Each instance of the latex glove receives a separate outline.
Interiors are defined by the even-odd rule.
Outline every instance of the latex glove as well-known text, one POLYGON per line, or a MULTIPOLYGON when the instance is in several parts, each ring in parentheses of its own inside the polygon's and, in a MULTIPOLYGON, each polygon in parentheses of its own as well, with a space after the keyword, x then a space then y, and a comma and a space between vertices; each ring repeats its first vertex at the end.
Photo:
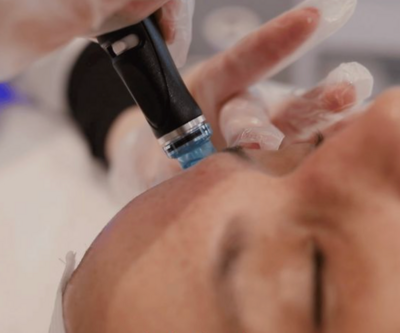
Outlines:
MULTIPOLYGON (((293 89, 279 89, 270 85, 266 88, 264 83, 255 88, 263 93, 254 95, 254 85, 281 70, 344 25, 354 11, 356 2, 352 0, 328 0, 317 1, 309 0, 295 9, 268 23, 231 49, 199 65, 188 73, 185 79, 191 92, 203 110, 214 131, 214 143, 219 150, 235 144, 255 144, 264 149, 278 149, 284 137, 293 139, 317 129, 320 124, 326 127, 327 119, 333 122, 339 120, 328 118, 348 112, 369 97, 372 87, 372 77, 365 68, 357 64, 343 65, 329 75, 327 80, 308 93, 300 93, 293 89)), ((141 113, 136 111, 127 113, 115 127, 110 137, 109 154, 111 165, 110 179, 115 192, 126 201, 181 171, 179 165, 165 156, 152 134, 141 113)))
POLYGON ((348 63, 341 65, 330 73, 327 78, 314 88, 308 91, 276 87, 269 85, 260 85, 238 95, 227 102, 223 107, 220 113, 220 129, 223 137, 228 146, 243 145, 258 147, 262 149, 276 150, 280 148, 284 137, 287 143, 302 140, 306 140, 317 132, 322 131, 336 123, 361 111, 357 107, 370 97, 373 89, 373 78, 370 72, 363 66, 357 63, 348 63))
POLYGON ((192 28, 191 24, 194 8, 194 0, 63 0, 0 0, 0 43, 2 47, 0 54, 0 81, 8 79, 20 72, 34 61, 71 41, 74 37, 86 35, 94 36, 138 22, 159 10, 157 15, 166 40, 172 45, 172 52, 180 66, 184 63, 190 45, 192 28))

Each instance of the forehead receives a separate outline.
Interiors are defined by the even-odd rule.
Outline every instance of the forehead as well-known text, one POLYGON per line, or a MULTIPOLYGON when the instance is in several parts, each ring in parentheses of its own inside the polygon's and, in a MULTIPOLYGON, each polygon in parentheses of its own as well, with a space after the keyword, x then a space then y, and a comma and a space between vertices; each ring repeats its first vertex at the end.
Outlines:
POLYGON ((98 244, 122 243, 127 242, 132 253, 139 253, 159 239, 164 232, 171 227, 176 226, 182 229, 194 228, 196 224, 204 226, 206 221, 213 221, 214 225, 238 214, 255 214, 265 205, 265 201, 273 202, 274 198, 267 195, 273 185, 258 171, 249 163, 229 154, 224 153, 215 155, 191 169, 151 190, 134 200, 122 211, 118 214, 94 244, 95 249, 98 244))
POLYGON ((253 165, 244 158, 241 158, 232 154, 224 153, 218 153, 205 160, 198 165, 186 171, 174 178, 149 191, 139 200, 132 201, 135 206, 153 204, 156 200, 160 205, 175 206, 190 205, 190 203, 199 200, 205 200, 213 197, 218 192, 223 190, 229 193, 235 192, 240 187, 246 186, 244 179, 250 180, 258 176, 256 170, 253 165))
POLYGON ((252 169, 250 164, 228 154, 216 154, 199 165, 175 178, 170 180, 151 190, 134 200, 116 216, 97 238, 86 255, 81 265, 84 271, 97 271, 108 272, 104 278, 113 280, 119 276, 112 277, 119 271, 115 267, 116 262, 120 268, 130 267, 143 256, 157 243, 163 242, 164 236, 171 231, 182 240, 186 239, 188 235, 193 239, 201 235, 206 236, 211 229, 221 227, 237 216, 246 216, 257 213, 264 204, 263 199, 257 192, 257 188, 269 188, 268 184, 262 184, 260 173, 252 169), (249 210, 250 205, 259 207, 249 210))
POLYGON ((160 215, 170 219, 175 219, 188 210, 196 209, 198 214, 204 213, 212 207, 220 206, 227 202, 241 198, 244 192, 248 192, 249 187, 256 191, 255 184, 259 181, 260 175, 250 163, 230 154, 224 153, 219 153, 209 158, 193 168, 149 191, 142 196, 135 200, 127 207, 130 212, 136 211, 135 215, 140 215, 145 219, 152 219, 160 215), (149 209, 152 207, 157 207, 157 209, 149 209))

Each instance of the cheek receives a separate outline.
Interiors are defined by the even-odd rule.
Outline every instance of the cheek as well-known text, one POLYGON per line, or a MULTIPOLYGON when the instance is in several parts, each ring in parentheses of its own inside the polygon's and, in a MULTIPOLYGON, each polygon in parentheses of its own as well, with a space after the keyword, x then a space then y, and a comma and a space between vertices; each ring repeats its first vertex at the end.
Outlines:
POLYGON ((238 264, 234 282, 236 301, 244 328, 248 333, 278 332, 297 333, 302 332, 307 333, 313 331, 313 314, 314 310, 313 297, 313 248, 312 243, 306 232, 302 230, 296 230, 295 225, 283 230, 275 231, 271 234, 260 237, 252 243, 252 248, 246 251, 238 264))
POLYGON ((328 224, 321 221, 316 233, 318 241, 325 257, 324 281, 325 325, 330 329, 326 332, 340 332, 344 333, 363 332, 396 332, 400 326, 398 311, 400 304, 400 285, 398 281, 400 274, 400 226, 399 219, 400 213, 399 202, 388 196, 382 196, 379 200, 369 201, 368 205, 346 214, 342 214, 341 218, 328 224))

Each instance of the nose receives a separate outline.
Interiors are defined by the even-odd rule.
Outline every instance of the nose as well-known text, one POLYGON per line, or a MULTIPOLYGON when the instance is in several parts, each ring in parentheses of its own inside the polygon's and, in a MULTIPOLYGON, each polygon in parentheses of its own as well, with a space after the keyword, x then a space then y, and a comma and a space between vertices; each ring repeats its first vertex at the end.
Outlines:
POLYGON ((380 96, 370 107, 366 113, 349 125, 339 133, 328 139, 299 169, 297 175, 298 182, 302 196, 310 194, 313 199, 321 200, 326 197, 326 203, 331 206, 333 201, 351 200, 351 190, 359 191, 361 188, 367 191, 375 192, 377 188, 387 187, 400 192, 400 87, 389 91, 380 96))
POLYGON ((371 106, 367 113, 336 135, 326 141, 288 180, 296 195, 289 200, 294 200, 297 211, 296 220, 309 229, 318 247, 324 255, 326 265, 323 272, 323 321, 327 332, 395 332, 400 326, 400 320, 394 310, 400 305, 400 288, 396 280, 400 273, 400 245, 398 241, 400 230, 399 218, 400 214, 400 167, 400 89, 394 89, 379 97, 371 106))
POLYGON ((374 104, 370 108, 369 112, 358 126, 357 130, 359 131, 358 140, 357 144, 361 147, 359 155, 362 164, 364 160, 364 167, 369 170, 371 178, 375 175, 387 181, 399 189, 400 171, 399 165, 400 161, 400 88, 395 88, 380 96, 374 104))

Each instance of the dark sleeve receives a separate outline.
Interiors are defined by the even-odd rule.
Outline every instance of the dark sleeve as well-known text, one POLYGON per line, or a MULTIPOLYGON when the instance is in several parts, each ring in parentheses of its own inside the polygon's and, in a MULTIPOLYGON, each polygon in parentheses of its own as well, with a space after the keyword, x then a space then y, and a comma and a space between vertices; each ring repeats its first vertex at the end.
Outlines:
POLYGON ((107 54, 103 51, 99 45, 91 43, 81 54, 74 66, 70 75, 67 94, 71 114, 89 144, 93 156, 107 164, 107 160, 105 154, 105 147, 107 135, 113 123, 121 113, 129 107, 136 105, 134 101, 125 87, 118 75, 113 68, 110 60, 107 54))

